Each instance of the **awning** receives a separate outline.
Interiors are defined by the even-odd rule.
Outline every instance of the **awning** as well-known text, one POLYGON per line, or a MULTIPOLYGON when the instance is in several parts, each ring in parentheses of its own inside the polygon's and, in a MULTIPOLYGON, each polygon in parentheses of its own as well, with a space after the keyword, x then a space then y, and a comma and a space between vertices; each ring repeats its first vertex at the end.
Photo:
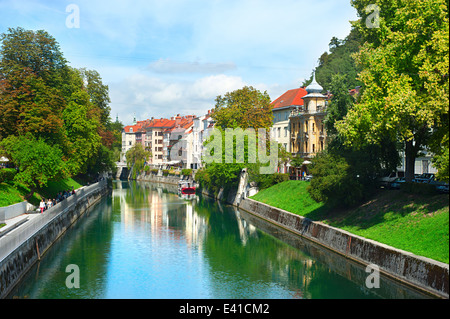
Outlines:
POLYGON ((304 165, 312 164, 313 163, 307 160, 306 160, 301 164, 304 165))
POLYGON ((0 162, 9 162, 9 159, 3 156, 1 157, 0 158, 0 162))

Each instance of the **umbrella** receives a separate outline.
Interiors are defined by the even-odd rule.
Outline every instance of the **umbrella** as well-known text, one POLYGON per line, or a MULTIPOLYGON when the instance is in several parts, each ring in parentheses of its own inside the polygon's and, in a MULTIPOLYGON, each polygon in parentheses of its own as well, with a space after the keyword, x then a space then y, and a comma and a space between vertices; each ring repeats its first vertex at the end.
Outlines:
POLYGON ((313 163, 307 160, 306 160, 301 164, 304 165, 312 164, 313 163))
POLYGON ((1 157, 0 158, 0 162, 9 162, 9 159, 3 156, 1 157))

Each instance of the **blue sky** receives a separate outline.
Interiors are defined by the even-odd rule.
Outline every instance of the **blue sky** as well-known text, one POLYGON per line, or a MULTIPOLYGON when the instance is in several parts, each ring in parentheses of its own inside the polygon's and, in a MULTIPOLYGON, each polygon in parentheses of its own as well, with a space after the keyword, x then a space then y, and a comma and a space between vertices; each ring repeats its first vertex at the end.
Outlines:
POLYGON ((287 90, 299 87, 303 80, 309 77, 321 54, 328 50, 328 44, 333 35, 343 40, 350 32, 350 22, 357 19, 356 11, 350 4, 350 0, 225 0, 166 0, 106 1, 84 0, 58 1, 0 0, 0 33, 6 32, 9 27, 21 27, 32 30, 46 30, 57 40, 65 57, 73 67, 97 70, 110 90, 112 119, 117 115, 125 125, 130 124, 135 112, 138 119, 156 118, 190 114, 201 115, 214 107, 216 96, 250 85, 261 91, 267 91, 273 101, 287 90), (65 22, 74 11, 66 12, 67 6, 72 4, 79 8, 80 28, 69 28, 65 22))

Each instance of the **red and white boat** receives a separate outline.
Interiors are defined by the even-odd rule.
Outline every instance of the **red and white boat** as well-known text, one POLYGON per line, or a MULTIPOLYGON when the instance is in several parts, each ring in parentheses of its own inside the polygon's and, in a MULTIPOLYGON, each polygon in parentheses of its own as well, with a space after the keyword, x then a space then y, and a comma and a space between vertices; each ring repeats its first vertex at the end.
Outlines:
POLYGON ((182 195, 183 194, 195 194, 196 189, 194 184, 192 183, 194 182, 190 182, 182 180, 178 182, 178 188, 182 195))

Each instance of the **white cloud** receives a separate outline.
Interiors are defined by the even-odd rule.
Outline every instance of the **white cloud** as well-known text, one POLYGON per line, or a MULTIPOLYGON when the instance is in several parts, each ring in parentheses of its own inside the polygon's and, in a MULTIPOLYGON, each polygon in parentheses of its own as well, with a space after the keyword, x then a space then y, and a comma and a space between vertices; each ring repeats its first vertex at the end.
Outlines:
POLYGON ((159 73, 167 73, 171 74, 184 73, 205 73, 212 74, 223 73, 223 72, 236 69, 236 65, 233 63, 211 63, 189 62, 177 62, 170 59, 162 59, 162 58, 157 61, 150 63, 147 69, 154 72, 159 73))
POLYGON ((247 84, 240 77, 223 75, 213 75, 200 78, 196 80, 188 81, 170 81, 141 74, 136 74, 116 83, 110 84, 111 105, 112 109, 111 113, 114 118, 116 114, 119 114, 119 119, 125 124, 130 124, 133 118, 133 112, 135 112, 138 119, 169 117, 179 114, 185 115, 190 114, 201 115, 207 112, 207 110, 214 107, 216 96, 241 88, 247 84))

